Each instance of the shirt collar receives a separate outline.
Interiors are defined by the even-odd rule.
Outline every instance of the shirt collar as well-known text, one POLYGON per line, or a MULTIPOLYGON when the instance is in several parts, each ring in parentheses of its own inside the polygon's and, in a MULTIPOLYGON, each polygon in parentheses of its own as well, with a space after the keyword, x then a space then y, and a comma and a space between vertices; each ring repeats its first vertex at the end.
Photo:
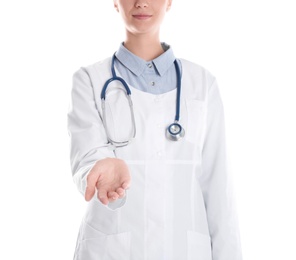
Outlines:
POLYGON ((156 69, 160 76, 163 76, 173 63, 175 59, 172 49, 169 45, 163 42, 161 44, 165 52, 163 53, 159 56, 151 61, 146 61, 132 53, 121 43, 119 48, 116 53, 116 58, 128 69, 137 76, 139 76, 143 73, 146 68, 148 63, 152 62, 156 68, 156 69))

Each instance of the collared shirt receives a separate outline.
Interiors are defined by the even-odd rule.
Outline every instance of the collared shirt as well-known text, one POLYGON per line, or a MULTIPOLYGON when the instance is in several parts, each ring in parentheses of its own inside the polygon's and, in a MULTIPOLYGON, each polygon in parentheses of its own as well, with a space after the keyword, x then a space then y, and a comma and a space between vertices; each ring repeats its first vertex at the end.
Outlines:
MULTIPOLYGON (((176 88, 177 80, 176 75, 176 71, 174 63, 175 59, 172 49, 169 45, 165 43, 160 43, 165 51, 161 55, 154 59, 150 61, 146 61, 129 51, 122 43, 116 53, 115 66, 119 73, 118 77, 119 76, 123 78, 129 85, 142 91, 147 92, 153 94, 161 94, 172 90, 176 88)), ((178 62, 181 71, 181 65, 179 61, 178 62)))

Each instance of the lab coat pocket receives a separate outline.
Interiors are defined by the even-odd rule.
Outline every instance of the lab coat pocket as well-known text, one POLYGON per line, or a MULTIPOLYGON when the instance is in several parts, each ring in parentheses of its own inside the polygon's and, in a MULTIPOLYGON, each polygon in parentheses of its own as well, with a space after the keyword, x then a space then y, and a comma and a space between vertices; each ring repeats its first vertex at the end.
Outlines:
POLYGON ((205 107, 205 101, 196 99, 186 99, 187 119, 187 125, 185 131, 185 139, 189 141, 197 144, 200 145, 204 123, 204 117, 205 111, 204 113, 205 107))
POLYGON ((93 228, 85 222, 84 224, 78 249, 75 260, 128 260, 130 259, 130 232, 123 232, 115 234, 106 234, 99 231, 93 228))
POLYGON ((211 241, 210 236, 194 231, 189 230, 188 232, 187 230, 187 260, 212 260, 211 245, 211 241))

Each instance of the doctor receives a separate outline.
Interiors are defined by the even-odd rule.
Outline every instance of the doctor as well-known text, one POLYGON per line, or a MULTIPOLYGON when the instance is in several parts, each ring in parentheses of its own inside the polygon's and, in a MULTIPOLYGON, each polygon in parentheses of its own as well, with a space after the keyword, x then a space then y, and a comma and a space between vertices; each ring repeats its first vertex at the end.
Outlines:
POLYGON ((215 77, 203 67, 183 59, 175 59, 171 46, 158 40, 161 22, 172 4, 171 0, 114 0, 114 6, 123 19, 126 31, 126 37, 114 56, 77 70, 74 74, 70 108, 68 114, 68 129, 71 140, 70 159, 73 178, 79 190, 88 202, 86 212, 81 224, 74 256, 76 260, 241 260, 240 236, 234 194, 231 177, 227 164, 223 105, 215 77))

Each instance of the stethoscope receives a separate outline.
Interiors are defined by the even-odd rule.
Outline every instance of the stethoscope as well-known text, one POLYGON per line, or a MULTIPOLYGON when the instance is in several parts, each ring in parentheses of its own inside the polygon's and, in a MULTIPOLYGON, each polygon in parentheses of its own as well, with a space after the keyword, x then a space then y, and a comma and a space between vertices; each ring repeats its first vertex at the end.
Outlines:
MULTIPOLYGON (((130 89, 127 84, 123 78, 117 76, 115 71, 114 64, 116 56, 114 52, 112 59, 111 66, 112 78, 108 79, 105 83, 101 92, 101 96, 102 116, 103 123, 107 136, 109 142, 116 147, 119 147, 128 145, 136 135, 136 127, 133 108, 133 105, 131 97, 131 93, 130 89), (116 141, 111 138, 108 128, 106 118, 106 111, 105 107, 106 93, 107 88, 112 81, 118 81, 124 86, 125 90, 126 96, 128 100, 130 108, 132 123, 132 133, 128 141, 116 141)), ((181 74, 179 66, 176 59, 174 62, 177 78, 177 93, 176 110, 175 121, 167 127, 166 136, 169 140, 178 141, 185 136, 185 131, 183 127, 179 124, 180 112, 180 106, 181 84, 181 74)))

